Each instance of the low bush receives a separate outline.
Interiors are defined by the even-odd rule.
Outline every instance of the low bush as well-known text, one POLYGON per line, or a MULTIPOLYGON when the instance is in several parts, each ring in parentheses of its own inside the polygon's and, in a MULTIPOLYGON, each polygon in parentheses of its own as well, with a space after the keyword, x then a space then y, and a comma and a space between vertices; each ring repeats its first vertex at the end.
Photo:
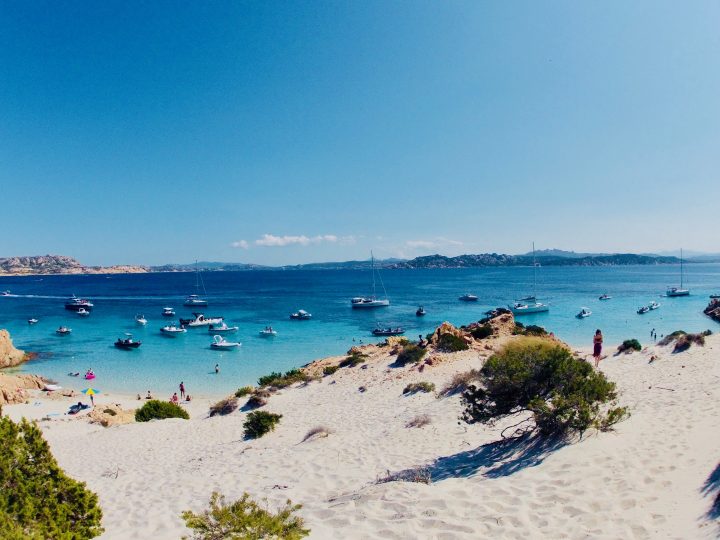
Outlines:
POLYGON ((680 337, 687 334, 682 330, 677 330, 667 335, 661 339, 657 345, 664 346, 668 345, 680 337))
POLYGON ((513 331, 513 335, 535 336, 539 337, 546 336, 549 335, 545 328, 537 325, 528 325, 526 326, 519 322, 516 322, 513 331))
POLYGON ((425 414, 421 414, 416 416, 405 424, 407 428, 421 428, 432 423, 432 419, 429 415, 425 414))
POLYGON ((328 376, 334 374, 339 368, 339 366, 335 365, 331 366, 325 366, 323 369, 323 375, 328 376))
POLYGON ((674 353, 682 352, 689 349, 694 344, 700 346, 704 346, 705 342, 705 337, 713 333, 709 330, 695 334, 686 332, 681 330, 678 330, 666 336, 660 340, 659 345, 664 346, 668 345, 673 342, 675 342, 673 350, 674 353))
POLYGON ((443 397, 456 394, 465 391, 469 386, 471 382, 479 380, 480 376, 480 371, 474 369, 466 372, 455 374, 449 383, 440 391, 439 396, 443 397))
POLYGON ((637 339, 630 339, 625 341, 618 347, 617 352, 622 353, 628 354, 634 351, 641 351, 642 347, 640 343, 637 339))
POLYGON ((408 364, 414 364, 420 362, 426 354, 426 349, 413 344, 411 344, 402 348, 397 357, 396 362, 399 366, 404 366, 408 364))
POLYGON ((210 407, 209 416, 212 417, 218 415, 226 415, 230 414, 236 410, 239 407, 238 398, 234 397, 227 398, 220 401, 210 407))
POLYGON ((473 328, 470 333, 474 339, 479 340, 484 339, 493 335, 493 331, 492 327, 488 324, 481 324, 473 328))
POLYGON ((276 425, 282 417, 282 415, 271 413, 264 411, 255 411, 248 414, 243 426, 247 438, 259 438, 263 436, 267 433, 274 430, 276 425))
POLYGON ((235 397, 240 398, 247 396, 245 395, 249 395, 254 392, 254 387, 250 386, 245 386, 240 388, 234 393, 235 397))
POLYGON ((256 389, 250 396, 246 403, 246 407, 252 409, 261 407, 267 404, 267 401, 271 395, 269 391, 265 389, 256 389))
POLYGON ((469 345, 461 338, 449 333, 444 333, 439 336, 437 344, 438 349, 445 352, 456 352, 469 349, 469 345))
POLYGON ((569 350, 555 342, 540 338, 526 338, 510 343, 503 349, 489 358, 481 370, 478 384, 470 386, 461 396, 465 405, 463 419, 469 423, 481 422, 491 424, 509 415, 524 411, 532 413, 536 428, 544 435, 565 435, 575 431, 582 432, 591 427, 603 428, 611 420, 615 423, 626 416, 626 411, 621 408, 612 408, 616 403, 615 384, 607 380, 603 373, 594 370, 590 364, 573 356, 569 350))
POLYGON ((403 391, 403 394, 413 394, 419 392, 429 393, 435 391, 435 384, 429 382, 423 381, 416 383, 411 383, 406 386, 403 391))
POLYGON ((17 423, 3 416, 0 420, 0 538, 11 540, 32 539, 80 539, 93 538, 104 532, 101 524, 102 512, 98 504, 97 495, 86 488, 85 484, 68 477, 57 463, 38 426, 24 419, 17 423))
POLYGON ((411 482, 429 484, 431 483, 431 473, 430 469, 423 467, 414 468, 395 473, 391 473, 388 471, 384 477, 379 477, 376 481, 377 484, 400 481, 403 482, 411 482))
POLYGON ((351 354, 341 361, 338 365, 338 367, 354 367, 360 364, 365 362, 368 356, 366 354, 357 352, 352 352, 351 354))
POLYGON ((135 420, 138 422, 145 422, 156 419, 178 418, 185 419, 190 419, 186 410, 174 403, 156 400, 150 400, 135 412, 135 420))
POLYGON ((284 388, 299 382, 308 382, 311 378, 299 369, 294 369, 286 372, 284 375, 280 373, 276 372, 263 376, 258 379, 258 385, 262 387, 271 386, 278 388, 284 388))
POLYGON ((187 540, 248 540, 267 539, 298 540, 307 536, 311 532, 304 528, 304 520, 295 514, 303 506, 294 504, 288 499, 285 506, 274 513, 263 507, 249 497, 249 493, 244 493, 240 499, 228 504, 223 496, 217 492, 213 492, 210 499, 210 508, 199 514, 187 510, 181 514, 186 526, 192 530, 194 534, 187 540))

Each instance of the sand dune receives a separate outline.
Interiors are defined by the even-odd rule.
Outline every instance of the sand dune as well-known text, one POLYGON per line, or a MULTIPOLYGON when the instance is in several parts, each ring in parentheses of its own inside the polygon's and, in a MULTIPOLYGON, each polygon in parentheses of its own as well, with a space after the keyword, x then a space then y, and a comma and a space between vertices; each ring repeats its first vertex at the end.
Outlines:
MULTIPOLYGON (((458 353, 423 371, 389 367, 389 360, 368 363, 366 368, 347 368, 304 387, 287 389, 272 397, 265 409, 284 415, 276 431, 257 441, 243 441, 244 412, 206 419, 207 403, 193 402, 191 421, 169 420, 104 428, 83 420, 41 422, 57 459, 68 473, 87 482, 101 497, 107 539, 178 538, 187 532, 179 516, 183 509, 203 509, 213 489, 235 499, 245 490, 275 507, 289 498, 304 505, 301 513, 315 538, 628 538, 715 538, 720 532, 718 517, 709 513, 720 484, 720 471, 708 481, 720 460, 720 366, 720 336, 710 336, 705 347, 678 354, 656 347, 602 361, 601 369, 618 384, 622 404, 630 406, 632 416, 610 433, 593 433, 566 445, 547 445, 533 439, 499 442, 502 425, 491 428, 458 423, 461 407, 458 395, 440 399, 431 394, 401 395, 407 382, 432 381, 440 389, 454 374, 480 365, 477 351, 458 353), (375 483, 380 477, 418 467, 427 469, 433 478, 430 484, 403 482, 375 483), (329 436, 301 442, 310 428, 323 425, 333 430, 329 436), (423 428, 405 427, 418 414, 429 414, 433 423, 423 428)), ((50 404, 9 406, 11 416, 45 413, 50 404)))

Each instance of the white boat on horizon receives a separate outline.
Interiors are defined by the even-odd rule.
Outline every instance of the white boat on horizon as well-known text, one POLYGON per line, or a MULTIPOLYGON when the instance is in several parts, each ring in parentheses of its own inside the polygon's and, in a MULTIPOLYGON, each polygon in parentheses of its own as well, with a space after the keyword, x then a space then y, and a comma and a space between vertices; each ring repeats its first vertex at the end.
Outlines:
POLYGON ((353 297, 351 300, 351 307, 355 309, 361 309, 385 307, 389 306, 391 302, 387 298, 387 294, 378 269, 377 273, 385 297, 379 300, 376 295, 376 283, 375 276, 376 270, 374 264, 374 257, 371 250, 371 264, 372 286, 372 295, 367 297, 353 297))
POLYGON ((667 297, 675 297, 690 296, 690 290, 683 288, 683 251, 681 247, 680 254, 680 286, 678 287, 671 286, 667 287, 666 294, 667 297))
POLYGON ((204 294, 207 294, 205 288, 198 266, 197 260, 195 264, 196 268, 196 294, 192 294, 187 297, 184 302, 183 306, 194 307, 204 307, 208 306, 208 300, 202 299, 199 295, 201 283, 204 294))
POLYGON ((223 337, 219 335, 215 335, 210 345, 211 349, 222 350, 227 350, 237 348, 241 346, 241 342, 229 342, 223 337))

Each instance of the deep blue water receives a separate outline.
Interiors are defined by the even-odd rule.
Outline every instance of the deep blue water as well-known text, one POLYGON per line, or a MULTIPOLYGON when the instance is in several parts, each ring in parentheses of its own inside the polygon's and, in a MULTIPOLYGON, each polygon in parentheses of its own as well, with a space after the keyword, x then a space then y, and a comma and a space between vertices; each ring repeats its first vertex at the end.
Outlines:
MULTIPOLYGON (((219 352, 209 349, 211 337, 206 328, 190 329, 187 335, 174 339, 161 335, 158 329, 169 321, 160 315, 163 306, 173 306, 179 316, 190 316, 189 309, 182 306, 183 297, 194 292, 195 276, 191 273, 6 277, 0 278, 0 290, 9 289, 14 296, 0 298, 0 327, 8 329, 19 349, 41 352, 40 358, 19 369, 49 376, 64 386, 79 387, 83 382, 66 374, 92 368, 98 376, 92 385, 104 390, 143 394, 149 389, 161 395, 174 391, 181 379, 195 395, 221 395, 245 384, 253 384, 260 375, 301 365, 319 357, 343 353, 356 342, 374 340, 370 332, 378 322, 406 327, 409 338, 431 331, 444 320, 460 325, 482 318, 483 312, 531 292, 532 268, 481 268, 473 269, 384 271, 382 275, 392 306, 364 312, 350 309, 350 297, 369 293, 369 271, 285 271, 221 272, 203 274, 210 304, 204 313, 223 315, 229 325, 239 325, 240 331, 227 339, 242 341, 240 350, 219 352), (63 309, 64 299, 72 294, 90 298, 96 306, 87 320, 63 309), (129 331, 144 344, 136 351, 123 351, 113 348, 114 339, 129 331), (289 313, 301 308, 314 314, 311 321, 290 321, 289 313), (261 338, 257 332, 270 323, 279 332, 275 338, 261 338), (480 296, 477 303, 460 303, 457 298, 466 291, 480 296), (55 336, 54 330, 63 323, 74 330, 68 337, 55 336), (143 313, 149 321, 145 328, 134 323, 135 313, 143 313), (429 314, 422 318, 415 317, 415 309, 422 303, 429 314), (25 321, 32 316, 41 320, 32 327, 25 321), (221 373, 215 376, 214 364, 220 363, 221 373)), ((685 265, 685 280, 693 295, 685 298, 664 298, 665 286, 678 284, 678 266, 590 267, 546 267, 538 271, 538 296, 552 305, 549 313, 522 317, 524 323, 542 325, 573 345, 589 345, 595 328, 601 328, 609 345, 634 336, 646 344, 653 327, 661 335, 677 329, 698 331, 718 326, 702 314, 710 293, 720 292, 720 264, 685 265), (661 309, 642 316, 636 314, 637 307, 654 299, 661 303, 661 309), (588 319, 578 320, 574 316, 584 305, 594 312, 588 319), (600 303, 598 296, 606 291, 614 299, 600 303)))

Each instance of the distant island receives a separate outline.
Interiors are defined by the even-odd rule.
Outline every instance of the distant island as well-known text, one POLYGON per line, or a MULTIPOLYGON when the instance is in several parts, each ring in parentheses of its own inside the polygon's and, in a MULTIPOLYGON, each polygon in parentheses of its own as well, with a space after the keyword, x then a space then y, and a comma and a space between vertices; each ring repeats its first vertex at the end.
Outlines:
MULTIPOLYGON (((109 274, 163 272, 188 272, 196 270, 195 263, 187 264, 171 264, 156 266, 131 265, 95 266, 84 265, 72 257, 57 255, 44 255, 4 258, 0 258, 0 276, 71 274, 109 274)), ((487 254, 471 254, 449 257, 438 254, 418 257, 411 260, 395 259, 376 260, 375 265, 385 269, 431 269, 522 266, 531 266, 533 262, 532 254, 514 255, 491 253, 487 254)), ((537 251, 536 258, 537 263, 543 266, 613 266, 675 264, 680 263, 679 258, 671 256, 628 254, 593 254, 566 252, 559 250, 537 251)), ((252 271, 263 270, 282 271, 305 270, 354 270, 371 268, 369 260, 356 261, 314 263, 280 266, 266 266, 254 264, 217 262, 197 262, 197 268, 204 272, 227 271, 252 271)), ((708 262, 690 259, 686 262, 708 262)))

